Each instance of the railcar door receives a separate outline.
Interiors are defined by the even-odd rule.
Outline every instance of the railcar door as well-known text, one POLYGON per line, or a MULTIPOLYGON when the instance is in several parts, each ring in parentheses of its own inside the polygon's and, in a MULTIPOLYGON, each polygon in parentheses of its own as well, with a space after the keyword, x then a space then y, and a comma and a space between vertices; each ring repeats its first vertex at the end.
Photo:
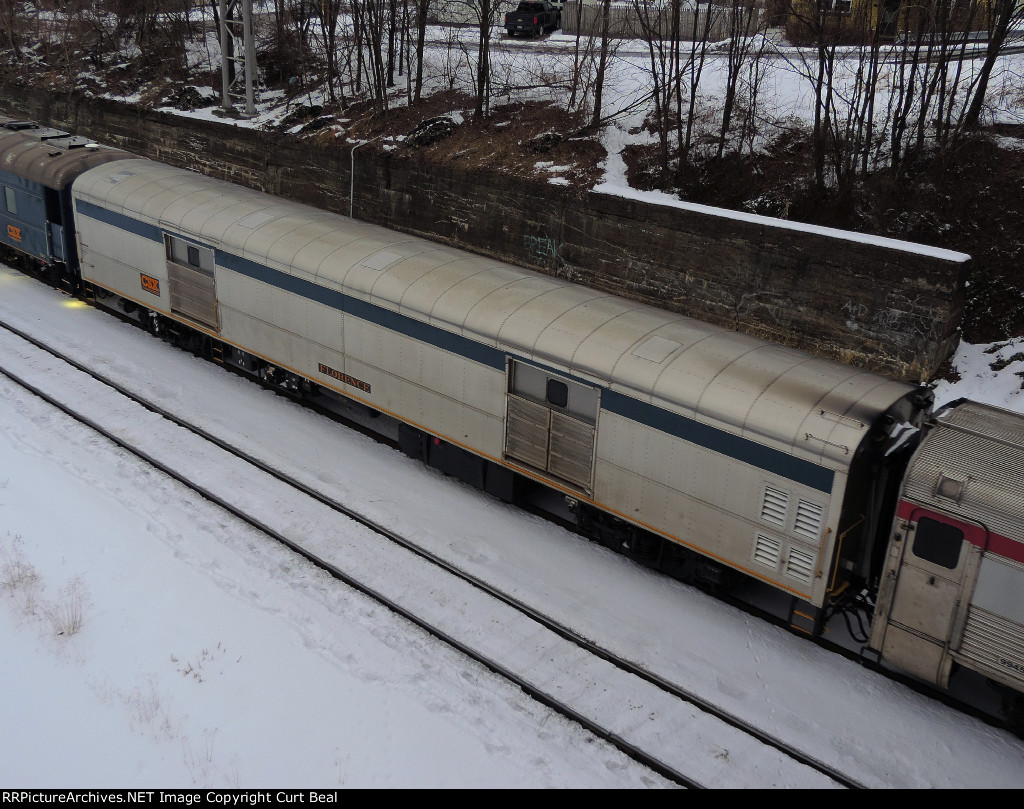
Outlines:
POLYGON ((191 243, 180 237, 164 233, 170 308, 172 313, 214 330, 219 330, 215 278, 215 256, 212 248, 191 243))
POLYGON ((988 534, 983 526, 932 510, 913 506, 903 502, 889 547, 870 644, 885 661, 941 687, 947 687, 952 660, 950 653, 958 647, 962 634, 968 606, 988 534))
POLYGON ((547 474, 568 482, 590 494, 592 488, 596 426, 599 404, 599 392, 597 388, 574 381, 518 361, 510 362, 507 406, 505 456, 525 463, 547 474))
POLYGON ((66 262, 66 254, 64 238, 64 230, 62 226, 53 222, 48 223, 49 230, 48 237, 50 253, 54 259, 62 262, 66 262))

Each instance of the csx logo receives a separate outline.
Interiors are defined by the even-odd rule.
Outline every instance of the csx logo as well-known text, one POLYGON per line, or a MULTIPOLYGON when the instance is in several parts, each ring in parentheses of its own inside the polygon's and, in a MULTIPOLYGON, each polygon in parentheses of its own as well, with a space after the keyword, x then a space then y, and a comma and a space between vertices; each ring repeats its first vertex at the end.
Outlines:
POLYGON ((141 273, 141 283, 142 289, 156 295, 160 295, 160 291, 159 280, 150 276, 141 273))
POLYGON ((7 233, 9 237, 13 240, 20 242, 22 240, 20 228, 12 225, 7 225, 7 233))

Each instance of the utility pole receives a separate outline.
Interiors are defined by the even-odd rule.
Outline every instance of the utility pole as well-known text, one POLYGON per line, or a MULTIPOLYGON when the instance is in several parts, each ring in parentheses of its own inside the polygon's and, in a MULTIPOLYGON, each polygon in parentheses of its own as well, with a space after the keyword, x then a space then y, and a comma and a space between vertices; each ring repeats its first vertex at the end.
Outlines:
POLYGON ((252 29, 252 0, 219 0, 221 57, 222 69, 222 104, 225 111, 234 112, 234 100, 245 101, 245 116, 255 117, 255 87, 256 67, 255 48, 252 29), (237 10, 240 5, 242 10, 241 21, 237 17, 237 10), (240 90, 244 81, 244 93, 240 90), (234 64, 233 79, 231 68, 234 64))

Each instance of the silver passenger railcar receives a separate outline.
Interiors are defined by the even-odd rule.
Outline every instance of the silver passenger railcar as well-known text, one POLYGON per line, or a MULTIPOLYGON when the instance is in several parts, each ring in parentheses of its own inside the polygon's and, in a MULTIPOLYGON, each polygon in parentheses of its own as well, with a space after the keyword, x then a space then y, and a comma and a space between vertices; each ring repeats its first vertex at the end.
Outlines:
MULTIPOLYGON (((115 162, 77 170, 71 184, 75 251, 67 257, 72 279, 99 303, 132 314, 156 333, 291 390, 342 397, 395 417, 403 451, 512 502, 530 485, 562 493, 585 534, 679 578, 716 586, 742 574, 788 596, 793 626, 816 634, 836 611, 863 608, 874 621, 868 645, 883 660, 943 687, 957 666, 980 672, 1005 692, 1010 719, 1021 729, 1024 680, 1024 501, 1024 418, 966 402, 932 417, 930 392, 581 286, 121 153, 115 162)), ((0 161, 12 167, 11 154, 26 148, 20 135, 0 142, 0 161)))
POLYGON ((418 454, 433 453, 440 442, 466 453, 463 477, 510 497, 512 474, 564 492, 591 533, 712 583, 736 570, 793 595, 796 616, 813 630, 829 600, 866 576, 861 559, 882 512, 882 496, 862 483, 866 470, 885 465, 886 451, 919 426, 929 400, 915 387, 570 283, 143 159, 90 170, 76 181, 74 195, 84 280, 154 314, 173 318, 298 382, 311 381, 393 416, 431 440, 418 454))

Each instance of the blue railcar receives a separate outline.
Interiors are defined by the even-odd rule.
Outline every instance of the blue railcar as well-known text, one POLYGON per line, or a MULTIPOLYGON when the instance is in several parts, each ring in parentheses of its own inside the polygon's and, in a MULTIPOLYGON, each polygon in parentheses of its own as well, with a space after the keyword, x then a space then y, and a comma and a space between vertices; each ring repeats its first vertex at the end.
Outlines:
POLYGON ((125 152, 100 146, 87 139, 58 130, 39 126, 31 122, 0 118, 0 191, 0 244, 9 259, 28 269, 42 271, 72 288, 76 288, 80 274, 78 252, 75 244, 70 184, 84 171, 110 161, 132 156, 125 152))

